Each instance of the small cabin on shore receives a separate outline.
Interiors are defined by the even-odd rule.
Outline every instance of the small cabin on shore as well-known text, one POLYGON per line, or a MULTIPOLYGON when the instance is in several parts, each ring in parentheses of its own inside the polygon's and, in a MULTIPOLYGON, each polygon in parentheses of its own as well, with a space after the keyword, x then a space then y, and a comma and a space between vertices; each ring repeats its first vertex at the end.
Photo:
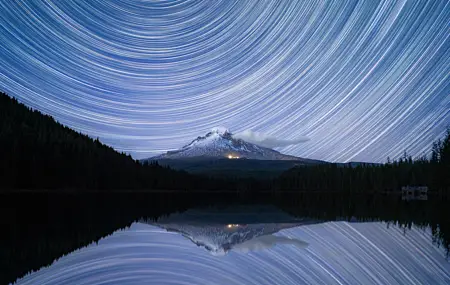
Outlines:
POLYGON ((402 200, 408 200, 406 201, 413 200, 428 200, 428 187, 426 186, 404 186, 401 188, 402 192, 402 200))

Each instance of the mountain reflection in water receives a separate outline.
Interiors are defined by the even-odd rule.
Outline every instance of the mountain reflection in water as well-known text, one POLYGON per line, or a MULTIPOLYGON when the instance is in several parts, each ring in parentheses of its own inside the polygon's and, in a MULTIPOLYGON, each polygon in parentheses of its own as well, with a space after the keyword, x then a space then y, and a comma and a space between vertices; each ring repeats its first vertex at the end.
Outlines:
POLYGON ((432 244, 431 230, 416 228, 406 229, 380 222, 357 223, 341 222, 321 222, 308 219, 298 219, 272 209, 248 209, 238 208, 232 209, 199 211, 194 210, 181 214, 170 215, 153 222, 140 221, 101 240, 61 258, 48 267, 32 273, 18 280, 16 284, 287 284, 450 284, 450 264, 445 257, 445 250, 432 244), (228 254, 211 255, 214 251, 228 254), (196 244, 206 248, 199 248, 196 244))
POLYGON ((213 255, 223 255, 232 250, 245 252, 263 249, 272 247, 276 244, 290 244, 303 248, 307 246, 307 242, 291 238, 273 236, 272 234, 281 230, 320 222, 313 219, 297 218, 293 217, 273 206, 260 205, 262 206, 235 206, 224 208, 191 209, 183 213, 177 213, 161 218, 155 223, 149 223, 170 231, 177 232, 189 239, 197 245, 206 249, 213 255))

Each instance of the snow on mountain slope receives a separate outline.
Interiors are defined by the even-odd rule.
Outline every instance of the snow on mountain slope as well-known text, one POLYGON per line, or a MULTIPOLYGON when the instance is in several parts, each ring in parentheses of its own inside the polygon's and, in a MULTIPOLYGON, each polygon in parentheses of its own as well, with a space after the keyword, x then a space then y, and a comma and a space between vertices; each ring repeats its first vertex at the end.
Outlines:
POLYGON ((198 137, 190 143, 178 150, 168 152, 158 156, 150 158, 151 160, 164 159, 176 159, 198 157, 231 158, 240 159, 244 158, 248 159, 267 160, 305 160, 298 157, 282 154, 279 152, 269 148, 259 146, 245 141, 241 139, 236 139, 229 130, 223 127, 216 127, 204 136, 200 136, 198 137))

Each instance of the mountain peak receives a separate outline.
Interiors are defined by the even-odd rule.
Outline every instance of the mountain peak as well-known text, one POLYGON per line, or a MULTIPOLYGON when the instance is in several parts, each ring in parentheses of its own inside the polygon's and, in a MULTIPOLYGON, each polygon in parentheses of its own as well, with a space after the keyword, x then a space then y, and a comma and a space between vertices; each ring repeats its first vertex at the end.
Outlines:
POLYGON ((214 127, 206 135, 198 137, 178 150, 168 152, 164 154, 151 158, 149 160, 168 159, 178 159, 199 157, 208 158, 214 158, 218 159, 222 158, 235 159, 240 159, 275 160, 304 160, 298 157, 281 154, 281 153, 272 149, 260 146, 235 137, 227 127, 214 127))
POLYGON ((220 135, 231 134, 231 133, 228 128, 221 126, 217 127, 215 127, 211 129, 211 133, 216 133, 220 135))

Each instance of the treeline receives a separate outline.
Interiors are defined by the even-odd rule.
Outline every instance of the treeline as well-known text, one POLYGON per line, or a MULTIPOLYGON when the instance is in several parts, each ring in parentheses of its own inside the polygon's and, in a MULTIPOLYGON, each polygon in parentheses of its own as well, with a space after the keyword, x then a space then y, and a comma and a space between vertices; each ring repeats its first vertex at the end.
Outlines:
POLYGON ((439 140, 433 144, 430 158, 424 157, 413 159, 405 153, 402 158, 392 161, 388 158, 388 162, 384 164, 360 164, 356 166, 351 165, 325 164, 311 166, 299 167, 294 168, 282 174, 273 184, 272 188, 276 190, 293 191, 340 191, 357 193, 360 192, 375 192, 379 193, 386 192, 399 192, 402 186, 415 185, 428 186, 432 192, 446 196, 450 196, 450 127, 443 140, 439 140))
POLYGON ((0 93, 0 189, 36 189, 49 190, 53 189, 66 190, 78 190, 101 191, 114 189, 135 190, 139 189, 176 190, 213 190, 219 187, 223 187, 228 182, 214 180, 204 177, 191 175, 183 171, 176 171, 166 167, 162 167, 155 163, 148 163, 142 164, 134 160, 128 155, 116 152, 114 149, 103 144, 98 140, 77 132, 55 121, 52 117, 31 109, 4 93, 0 93))
POLYGON ((0 97, 0 189, 25 189, 95 191, 127 190, 228 191, 247 193, 266 191, 325 191, 359 193, 377 192, 375 193, 398 192, 403 185, 425 185, 430 187, 430 191, 449 197, 450 193, 450 127, 443 139, 433 143, 430 158, 413 159, 406 154, 400 159, 382 164, 322 164, 292 168, 274 179, 245 178, 225 176, 221 178, 190 174, 184 171, 177 171, 161 166, 156 163, 141 163, 132 159, 131 156, 119 153, 100 142, 60 124, 51 117, 29 108, 1 92, 0 97))

